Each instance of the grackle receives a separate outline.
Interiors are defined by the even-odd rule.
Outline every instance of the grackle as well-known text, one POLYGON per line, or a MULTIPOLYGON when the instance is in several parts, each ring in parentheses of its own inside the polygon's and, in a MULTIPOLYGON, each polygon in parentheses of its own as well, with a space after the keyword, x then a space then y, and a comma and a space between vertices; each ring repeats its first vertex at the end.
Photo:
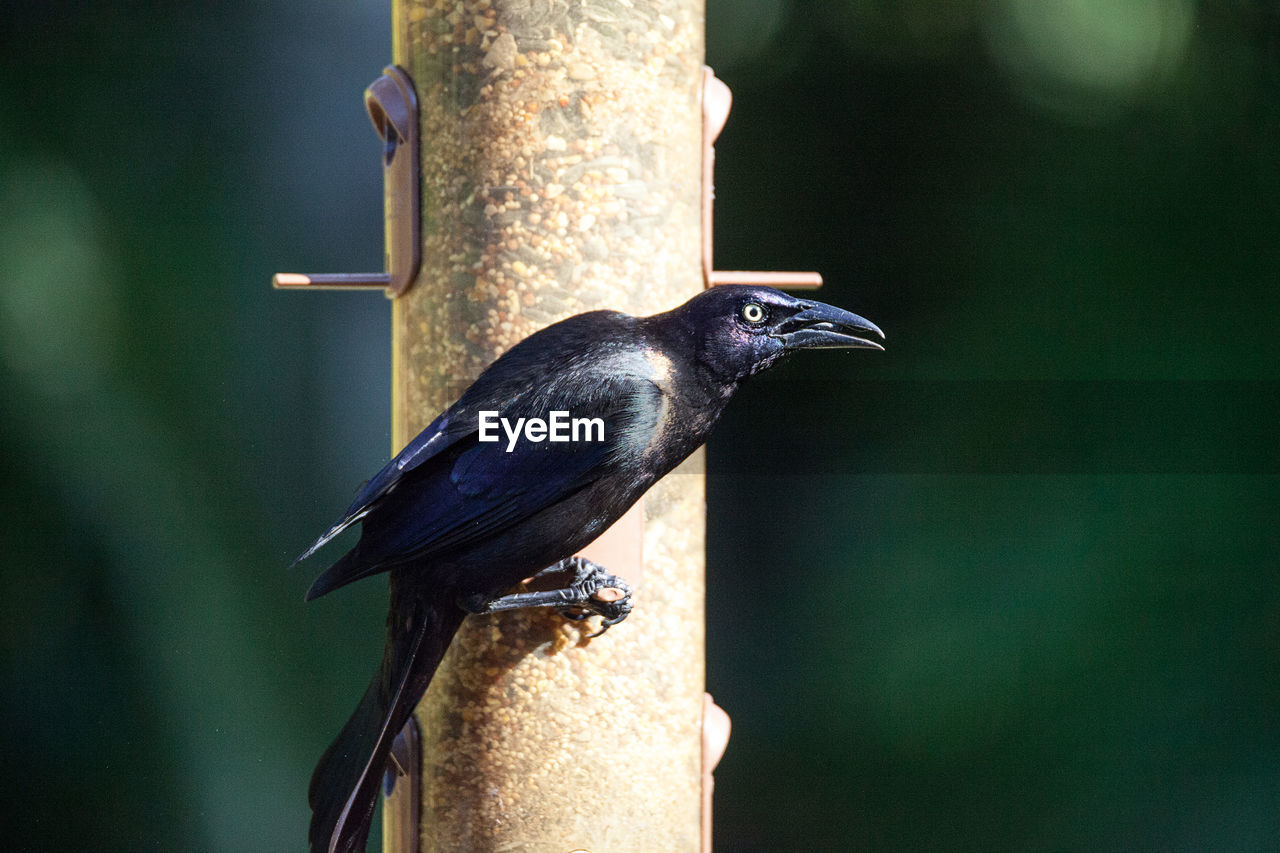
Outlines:
POLYGON ((674 310, 644 318, 603 310, 573 316, 531 335, 496 360, 461 396, 365 485, 341 519, 297 559, 303 560, 352 524, 361 522, 359 543, 318 577, 305 596, 308 601, 362 577, 390 572, 390 608, 383 661, 359 705, 315 768, 309 791, 311 851, 363 851, 391 743, 423 695, 456 630, 467 614, 549 605, 576 619, 592 613, 603 617, 602 631, 625 618, 631 608, 629 587, 598 565, 572 556, 620 517, 646 490, 702 444, 740 383, 795 350, 817 348, 883 348, 868 337, 884 335, 872 322, 841 309, 762 287, 720 286, 705 291, 674 310), (572 579, 564 589, 507 594, 517 583, 543 571, 566 574, 572 579))

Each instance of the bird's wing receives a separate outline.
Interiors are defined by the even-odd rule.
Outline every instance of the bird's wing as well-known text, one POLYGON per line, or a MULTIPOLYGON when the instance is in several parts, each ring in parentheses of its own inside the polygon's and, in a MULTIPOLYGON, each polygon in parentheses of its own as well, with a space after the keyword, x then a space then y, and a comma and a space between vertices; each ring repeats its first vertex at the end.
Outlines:
MULTIPOLYGON (((535 409, 538 394, 569 404, 606 392, 612 380, 626 381, 631 372, 648 369, 641 359, 612 340, 632 333, 633 318, 611 311, 596 311, 574 316, 530 336, 491 364, 451 407, 439 416, 361 488, 344 514, 293 562, 304 560, 354 523, 367 517, 410 473, 450 450, 465 439, 474 440, 480 410, 512 411, 518 409, 535 409)), ((572 405, 559 405, 561 409, 577 412, 572 405)))
POLYGON ((365 560, 399 562, 469 545, 516 524, 583 489, 613 469, 611 462, 625 455, 652 411, 657 410, 660 391, 648 382, 617 377, 591 389, 591 395, 530 393, 502 413, 512 424, 519 417, 547 419, 554 411, 567 412, 571 418, 598 419, 604 424, 602 441, 587 441, 581 432, 578 441, 530 441, 521 436, 512 449, 504 432, 496 442, 481 442, 474 432, 456 444, 447 457, 448 471, 433 466, 420 477, 405 478, 396 492, 388 495, 380 508, 366 519, 362 545, 365 560))
POLYGON ((318 577, 307 594, 308 601, 360 578, 447 551, 458 551, 495 536, 563 500, 604 476, 617 475, 619 461, 643 451, 661 405, 661 392, 653 383, 632 377, 614 377, 583 387, 583 393, 567 394, 543 389, 525 394, 503 413, 512 422, 521 417, 548 417, 551 411, 568 411, 574 418, 599 419, 605 424, 603 441, 533 442, 521 437, 510 453, 506 435, 494 442, 481 442, 474 428, 431 461, 401 473, 394 488, 387 490, 360 516, 363 528, 359 544, 318 577))

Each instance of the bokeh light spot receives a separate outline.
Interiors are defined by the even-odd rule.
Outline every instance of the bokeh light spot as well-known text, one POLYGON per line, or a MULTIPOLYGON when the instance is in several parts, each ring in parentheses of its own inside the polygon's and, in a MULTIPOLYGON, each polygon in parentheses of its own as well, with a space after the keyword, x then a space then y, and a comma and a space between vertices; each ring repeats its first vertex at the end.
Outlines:
POLYGON ((1028 102, 1058 116, 1083 121, 1107 119, 1144 92, 1157 91, 1180 65, 1187 49, 1196 11, 1191 0, 1129 0, 1120 4, 1109 0, 999 0, 984 23, 990 52, 1028 102))
POLYGON ((0 180, 0 257, 5 258, 5 286, 0 289, 0 348, 5 364, 31 382, 34 391, 49 396, 74 395, 100 379, 109 367, 117 333, 113 275, 100 241, 100 220, 94 200, 78 174, 66 167, 45 161, 16 162, 0 180))

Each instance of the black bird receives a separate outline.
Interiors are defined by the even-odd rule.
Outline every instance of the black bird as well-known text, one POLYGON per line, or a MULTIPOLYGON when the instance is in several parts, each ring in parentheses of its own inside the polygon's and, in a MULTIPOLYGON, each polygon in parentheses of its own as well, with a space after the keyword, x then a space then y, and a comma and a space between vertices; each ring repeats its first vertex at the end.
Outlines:
POLYGON ((585 610, 603 616, 605 628, 625 617, 632 607, 627 584, 589 561, 569 558, 613 523, 657 481, 703 443, 741 381, 795 350, 817 348, 883 348, 868 337, 884 334, 868 320, 838 308, 762 287, 720 286, 705 291, 674 310, 644 318, 603 310, 573 316, 535 333, 501 356, 443 413, 363 487, 342 518, 297 559, 304 559, 355 522, 363 524, 358 544, 317 578, 305 597, 310 600, 360 578, 389 570, 391 595, 384 655, 379 669, 348 723, 320 759, 309 786, 311 851, 363 851, 391 743, 422 696, 464 615, 530 606, 555 606, 580 618, 585 610), (483 412, 498 413, 512 425, 520 418, 553 421, 553 411, 603 422, 603 432, 583 429, 574 441, 531 440, 537 435, 526 431, 513 441, 483 412), (544 569, 571 573, 568 587, 550 592, 506 595, 513 586, 544 569))

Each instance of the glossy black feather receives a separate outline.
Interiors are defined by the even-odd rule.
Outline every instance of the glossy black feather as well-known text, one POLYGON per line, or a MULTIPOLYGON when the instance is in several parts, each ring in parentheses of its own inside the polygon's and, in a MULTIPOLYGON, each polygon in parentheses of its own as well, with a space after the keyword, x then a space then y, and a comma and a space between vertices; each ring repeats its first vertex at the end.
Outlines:
POLYGON ((352 716, 318 762, 307 795, 313 814, 309 834, 310 850, 346 853, 364 851, 386 759, 395 738, 426 689, 464 615, 452 600, 444 600, 413 584, 402 583, 393 575, 384 659, 352 716))

